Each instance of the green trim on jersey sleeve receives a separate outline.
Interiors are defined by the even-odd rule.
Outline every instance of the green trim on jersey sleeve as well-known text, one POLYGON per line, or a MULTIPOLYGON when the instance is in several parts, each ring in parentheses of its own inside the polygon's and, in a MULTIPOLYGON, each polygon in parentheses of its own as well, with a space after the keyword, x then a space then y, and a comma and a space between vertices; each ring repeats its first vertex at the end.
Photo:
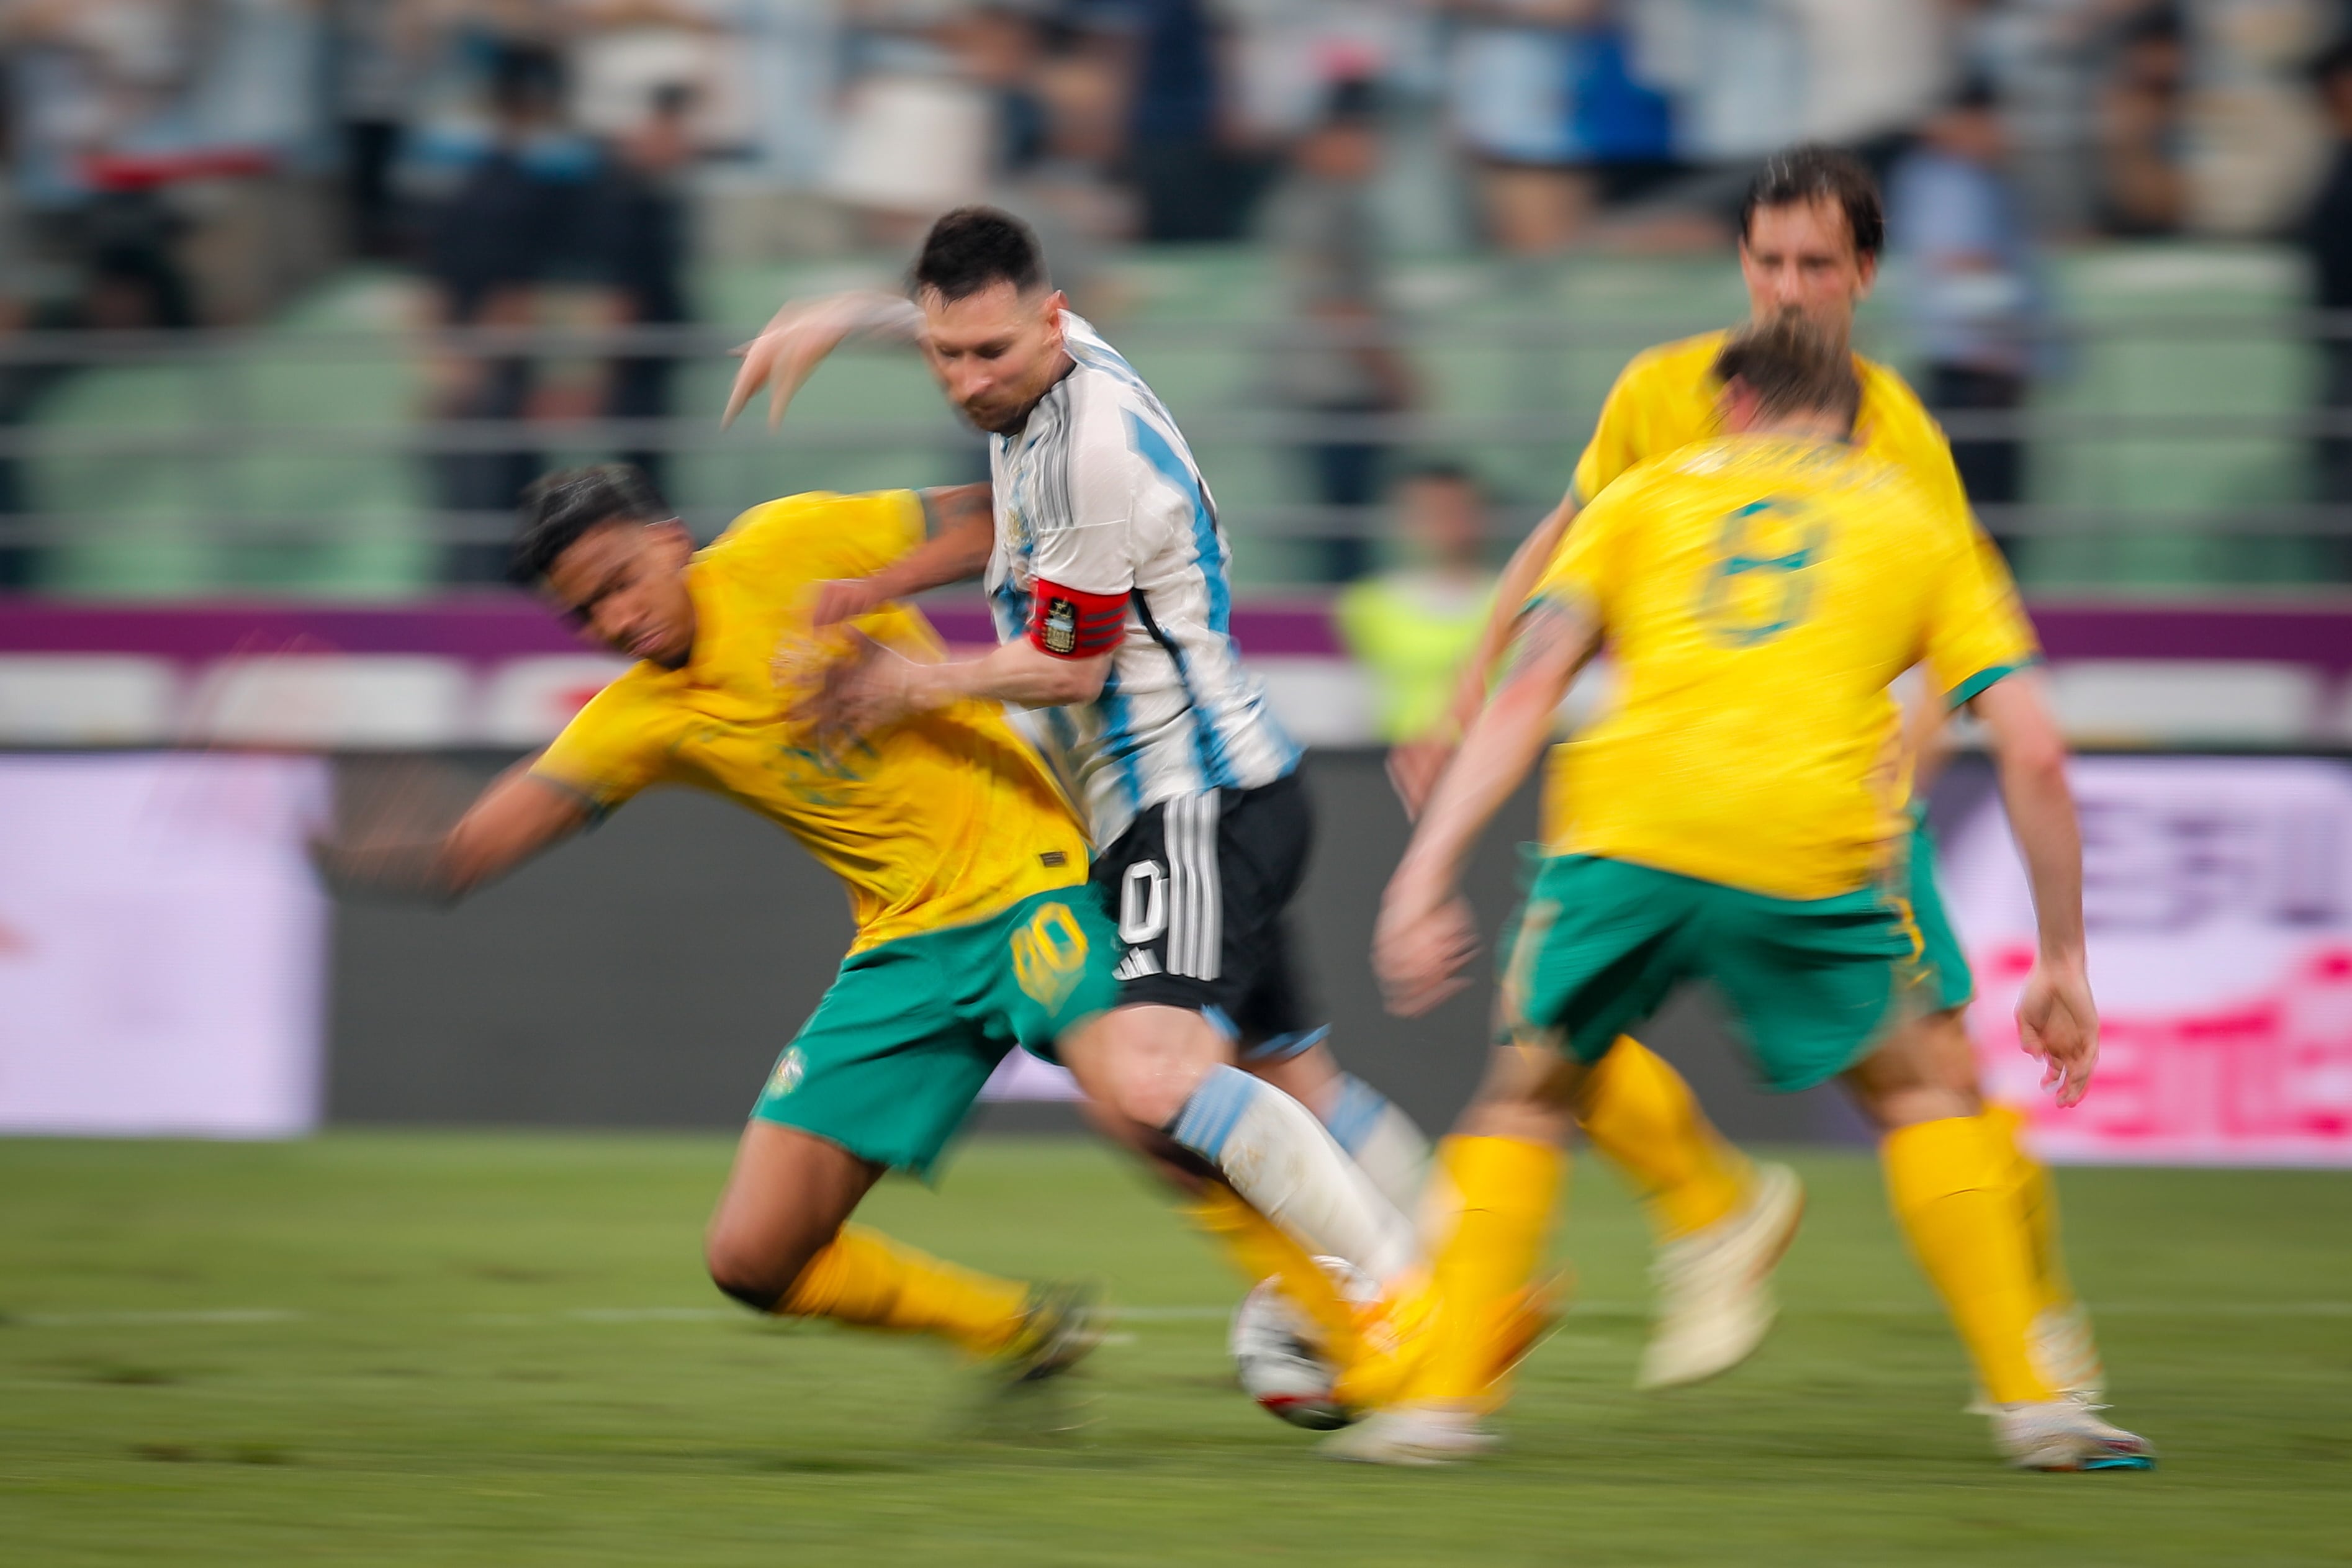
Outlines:
POLYGON ((590 827, 599 826, 617 809, 619 804, 609 801, 576 781, 535 766, 528 771, 527 777, 576 802, 587 812, 590 827))
POLYGON ((1976 673, 1948 694, 1948 708, 1956 710, 2005 678, 2044 663, 2042 658, 2037 654, 2015 663, 1994 666, 1976 673))

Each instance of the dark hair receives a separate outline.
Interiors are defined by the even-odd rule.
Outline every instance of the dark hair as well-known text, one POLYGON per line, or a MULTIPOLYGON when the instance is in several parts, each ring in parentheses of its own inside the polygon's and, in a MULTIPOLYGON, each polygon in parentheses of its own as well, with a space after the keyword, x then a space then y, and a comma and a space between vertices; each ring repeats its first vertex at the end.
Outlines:
POLYGON ((939 218, 929 232, 912 272, 913 291, 933 290, 950 302, 976 295, 1000 282, 1010 282, 1024 295, 1046 284, 1046 274, 1037 237, 1028 226, 1006 211, 985 205, 968 205, 951 210, 939 218))
POLYGON ((1884 214, 1876 181, 1865 165, 1847 153, 1820 144, 1805 144, 1772 155, 1749 184, 1740 209, 1738 229, 1743 244, 1749 237, 1753 214, 1759 208, 1775 208, 1825 200, 1835 202, 1845 213, 1857 254, 1875 258, 1883 248, 1885 237, 1884 214))
POLYGON ((1821 412, 1835 414, 1849 426, 1859 409, 1860 387, 1848 347, 1793 310, 1737 332, 1728 339, 1715 359, 1714 374, 1723 382, 1739 381, 1758 395, 1760 413, 1768 417, 1821 412))
POLYGON ((609 522, 646 523, 665 521, 673 515, 643 471, 627 464, 603 464, 549 472, 532 483, 523 494, 520 527, 512 552, 509 576, 519 584, 533 584, 543 578, 566 551, 594 528, 609 522))

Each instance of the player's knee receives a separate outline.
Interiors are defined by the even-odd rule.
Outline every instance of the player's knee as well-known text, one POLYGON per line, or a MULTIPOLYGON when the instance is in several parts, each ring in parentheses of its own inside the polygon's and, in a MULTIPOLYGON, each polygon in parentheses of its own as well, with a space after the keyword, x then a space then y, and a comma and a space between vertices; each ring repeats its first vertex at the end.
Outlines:
POLYGON ((1959 1114, 1974 1114, 1982 1108, 1979 1069, 1973 1047, 1958 1009, 1932 1014, 1919 1025, 1931 1073, 1938 1085, 1966 1108, 1959 1114))
POLYGON ((706 1239, 706 1265, 713 1283, 724 1293, 763 1315, 779 1311, 808 1262, 806 1254, 750 1245, 722 1230, 714 1232, 706 1239))
POLYGON ((1174 1081, 1163 1075, 1136 1074, 1119 1081, 1117 1102, 1123 1114, 1149 1127, 1164 1128, 1176 1122, 1198 1081, 1174 1081))
POLYGON ((1462 1136, 1492 1137, 1565 1146, 1574 1121, 1579 1089, 1589 1070, 1564 1048, 1564 1044, 1533 1037, 1496 1047, 1472 1101, 1455 1125, 1455 1132, 1462 1136))
POLYGON ((1206 1075, 1232 1057, 1232 1045, 1200 1014, 1174 1007, 1149 1005, 1119 1008, 1098 1022, 1075 1051, 1065 1049, 1063 1056, 1088 1096, 1125 1118, 1148 1127, 1165 1127, 1173 1121, 1206 1075))

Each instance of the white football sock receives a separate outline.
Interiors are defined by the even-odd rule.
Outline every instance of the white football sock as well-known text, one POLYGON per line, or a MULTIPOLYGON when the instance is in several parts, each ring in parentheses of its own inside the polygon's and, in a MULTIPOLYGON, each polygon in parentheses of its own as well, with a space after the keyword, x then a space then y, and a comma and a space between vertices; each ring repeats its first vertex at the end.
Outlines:
POLYGON ((1297 1100, 1251 1075, 1231 1066, 1218 1066, 1201 1083, 1166 1130, 1179 1143, 1214 1164, 1244 1199, 1313 1254, 1340 1257, 1386 1288, 1422 1260, 1412 1226, 1349 1158, 1327 1129, 1297 1100))
POLYGON ((1322 1119, 1327 1128, 1360 1170, 1399 1212, 1409 1215, 1418 1213, 1427 1183, 1432 1153, 1431 1143, 1415 1122, 1382 1093, 1356 1076, 1343 1073, 1334 1100, 1322 1119))

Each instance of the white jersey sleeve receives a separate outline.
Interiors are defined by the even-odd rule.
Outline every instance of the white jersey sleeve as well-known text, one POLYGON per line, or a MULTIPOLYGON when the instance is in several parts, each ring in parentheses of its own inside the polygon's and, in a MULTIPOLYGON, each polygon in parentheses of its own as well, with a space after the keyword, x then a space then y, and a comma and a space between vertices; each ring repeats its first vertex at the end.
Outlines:
POLYGON ((1139 466, 1122 447, 1074 441, 1052 473, 1061 483, 1045 486, 1031 524, 1034 536, 1030 569, 1034 580, 1086 594, 1113 595, 1129 594, 1136 584, 1136 553, 1133 524, 1139 479, 1134 471, 1139 466))

